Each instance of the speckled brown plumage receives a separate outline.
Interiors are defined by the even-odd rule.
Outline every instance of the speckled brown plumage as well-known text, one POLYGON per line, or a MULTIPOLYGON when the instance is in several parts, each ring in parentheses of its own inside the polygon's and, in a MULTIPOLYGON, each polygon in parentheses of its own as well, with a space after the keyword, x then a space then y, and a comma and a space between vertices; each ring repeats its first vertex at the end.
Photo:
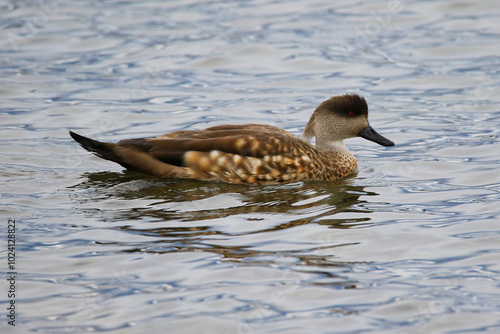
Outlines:
POLYGON ((115 144, 99 142, 70 132, 71 136, 86 149, 101 157, 118 163, 126 168, 165 178, 185 178, 232 183, 259 184, 273 184, 306 180, 334 180, 352 173, 357 167, 356 157, 343 145, 343 140, 351 137, 360 136, 387 146, 394 144, 377 133, 368 124, 368 109, 365 99, 356 95, 344 95, 332 98, 322 103, 314 112, 304 131, 304 138, 316 137, 316 146, 284 130, 273 126, 256 124, 216 126, 202 130, 178 131, 151 138, 123 140, 115 144))

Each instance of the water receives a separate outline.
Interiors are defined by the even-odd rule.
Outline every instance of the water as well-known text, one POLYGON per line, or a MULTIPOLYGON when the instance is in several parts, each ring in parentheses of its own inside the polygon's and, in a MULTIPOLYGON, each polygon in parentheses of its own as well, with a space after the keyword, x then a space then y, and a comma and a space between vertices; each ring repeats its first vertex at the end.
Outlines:
POLYGON ((7 220, 16 218, 16 328, 7 324, 8 284, 4 278, 1 283, 2 333, 350 333, 453 333, 500 332, 499 126, 500 122, 498 3, 490 1, 245 1, 56 1, 0 2, 1 190, 2 197, 1 272, 7 273, 7 220), (359 159, 359 172, 346 180, 269 186, 240 186, 189 181, 166 181, 124 171, 119 166, 90 155, 69 138, 67 129, 105 141, 162 134, 169 131, 245 122, 272 124, 299 134, 314 108, 327 97, 354 91, 368 98, 372 126, 397 144, 389 149, 357 138, 346 142, 359 159))

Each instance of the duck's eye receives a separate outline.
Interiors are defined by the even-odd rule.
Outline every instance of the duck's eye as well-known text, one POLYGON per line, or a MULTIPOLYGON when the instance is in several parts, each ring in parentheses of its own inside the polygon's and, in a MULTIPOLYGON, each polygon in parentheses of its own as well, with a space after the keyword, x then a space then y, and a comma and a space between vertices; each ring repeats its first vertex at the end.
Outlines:
POLYGON ((355 115, 355 113, 351 111, 351 113, 350 111, 348 115, 350 116, 348 117, 354 117, 355 115))

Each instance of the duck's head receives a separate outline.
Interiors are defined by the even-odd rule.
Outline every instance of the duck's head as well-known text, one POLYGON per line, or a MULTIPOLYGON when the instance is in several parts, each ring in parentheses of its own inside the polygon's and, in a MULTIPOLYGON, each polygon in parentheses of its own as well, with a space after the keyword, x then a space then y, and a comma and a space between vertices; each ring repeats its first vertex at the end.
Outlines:
POLYGON ((316 138, 316 146, 319 148, 327 149, 342 145, 343 140, 358 136, 377 143, 384 146, 394 146, 393 142, 379 134, 370 126, 368 119, 368 107, 365 99, 357 94, 347 94, 345 95, 332 97, 319 105, 314 112, 304 130, 303 135, 304 139, 316 138))

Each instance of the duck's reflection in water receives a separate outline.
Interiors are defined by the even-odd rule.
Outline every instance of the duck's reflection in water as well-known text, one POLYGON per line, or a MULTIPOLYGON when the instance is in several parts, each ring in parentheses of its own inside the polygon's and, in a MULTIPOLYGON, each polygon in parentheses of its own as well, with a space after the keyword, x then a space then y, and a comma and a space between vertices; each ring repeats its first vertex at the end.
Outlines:
POLYGON ((348 228, 362 224, 367 224, 369 216, 356 219, 334 219, 336 213, 347 212, 367 213, 372 212, 362 206, 367 200, 360 200, 361 196, 378 195, 374 193, 365 191, 363 186, 353 185, 352 180, 356 175, 336 181, 299 183, 265 186, 245 186, 211 182, 163 180, 132 172, 118 173, 100 172, 98 173, 86 173, 84 181, 76 186, 75 195, 83 205, 83 209, 96 208, 111 221, 146 220, 158 223, 147 227, 155 228, 157 234, 161 232, 159 225, 163 222, 178 221, 178 232, 189 227, 184 226, 179 222, 192 222, 231 217, 248 220, 249 224, 280 214, 283 222, 273 228, 274 230, 283 229, 312 222, 329 225, 335 228, 348 228), (117 201, 125 202, 122 207, 107 204, 117 201))
MULTIPOLYGON (((286 236, 293 232, 286 230, 311 223, 326 226, 333 229, 346 229, 370 225, 369 210, 362 205, 368 201, 359 198, 378 194, 365 191, 362 186, 353 185, 353 177, 331 182, 314 182, 267 186, 245 186, 195 181, 166 181, 132 172, 118 173, 85 173, 85 180, 75 187, 75 195, 81 203, 81 210, 100 219, 114 229, 139 236, 136 241, 111 241, 96 240, 97 244, 104 246, 103 252, 163 254, 177 252, 203 252, 219 255, 219 260, 249 264, 275 265, 287 258, 300 266, 313 266, 321 272, 323 267, 329 268, 350 265, 332 258, 336 248, 348 245, 337 240, 322 239, 317 242, 288 240, 286 236), (281 249, 273 249, 280 244, 281 249), (108 243, 112 250, 104 245, 108 243)), ((324 273, 329 276, 329 269, 324 273)))

